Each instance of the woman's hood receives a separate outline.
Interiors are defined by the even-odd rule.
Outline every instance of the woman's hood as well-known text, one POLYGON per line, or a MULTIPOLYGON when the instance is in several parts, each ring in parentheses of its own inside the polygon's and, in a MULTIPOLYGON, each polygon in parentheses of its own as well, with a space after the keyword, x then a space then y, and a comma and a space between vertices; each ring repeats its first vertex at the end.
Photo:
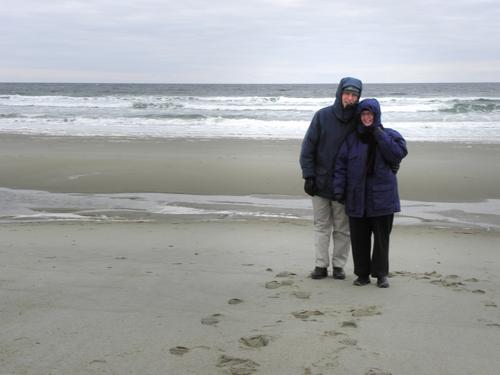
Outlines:
POLYGON ((360 116, 361 112, 365 110, 367 110, 373 113, 374 115, 374 121, 373 126, 377 127, 382 125, 381 124, 381 112, 380 105, 377 99, 371 98, 367 99, 365 99, 360 102, 357 107, 357 117, 360 123, 361 123, 360 116))

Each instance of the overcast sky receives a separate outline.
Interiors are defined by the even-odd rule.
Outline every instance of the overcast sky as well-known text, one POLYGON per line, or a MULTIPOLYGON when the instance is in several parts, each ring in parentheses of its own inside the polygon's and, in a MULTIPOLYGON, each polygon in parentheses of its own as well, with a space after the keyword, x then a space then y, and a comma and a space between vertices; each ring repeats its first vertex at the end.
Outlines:
POLYGON ((333 0, 128 0, 2 0, 0 11, 0 81, 99 82, 204 83, 336 83, 342 77, 350 74, 367 82, 443 82, 500 81, 500 2, 496 0, 456 0, 452 1, 418 0, 337 1, 333 0))

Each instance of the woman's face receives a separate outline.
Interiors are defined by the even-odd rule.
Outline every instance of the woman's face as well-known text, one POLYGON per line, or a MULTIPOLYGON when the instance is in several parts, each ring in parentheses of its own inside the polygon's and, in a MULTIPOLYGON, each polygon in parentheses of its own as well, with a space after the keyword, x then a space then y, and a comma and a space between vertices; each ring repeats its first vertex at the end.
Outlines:
POLYGON ((365 110, 361 112, 361 121, 364 126, 370 126, 373 124, 374 120, 374 114, 371 112, 367 110, 365 110))

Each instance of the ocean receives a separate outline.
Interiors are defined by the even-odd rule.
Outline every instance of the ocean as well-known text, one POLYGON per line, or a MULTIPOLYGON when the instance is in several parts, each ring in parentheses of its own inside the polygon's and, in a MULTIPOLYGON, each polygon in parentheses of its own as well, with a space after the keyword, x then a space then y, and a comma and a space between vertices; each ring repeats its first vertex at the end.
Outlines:
MULTIPOLYGON (((266 139, 302 139, 315 111, 332 103, 336 88, 335 84, 144 84, 16 83, 0 83, 0 133, 63 136, 162 138, 237 138, 266 139)), ((409 141, 422 141, 500 143, 500 83, 414 83, 410 84, 365 84, 362 98, 375 97, 381 102, 383 126, 396 129, 409 141)))

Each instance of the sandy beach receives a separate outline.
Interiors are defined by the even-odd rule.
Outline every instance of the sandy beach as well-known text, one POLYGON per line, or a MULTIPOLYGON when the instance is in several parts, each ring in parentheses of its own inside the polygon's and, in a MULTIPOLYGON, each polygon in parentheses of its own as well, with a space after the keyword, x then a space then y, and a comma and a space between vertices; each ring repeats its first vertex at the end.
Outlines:
POLYGON ((252 374, 497 374, 500 363, 497 353, 500 343, 498 234, 465 232, 434 229, 398 228, 394 231, 391 254, 391 289, 381 290, 372 285, 361 288, 353 286, 352 266, 349 261, 347 281, 312 280, 306 276, 312 263, 310 225, 272 222, 211 222, 179 221, 157 224, 65 224, 5 225, 1 226, 1 343, 0 360, 3 373, 11 374, 252 374))
MULTIPOLYGON (((104 222, 5 222, 0 225, 0 374, 9 374, 329 374, 497 374, 500 367, 500 291, 499 230, 455 226, 451 229, 430 224, 395 226, 391 244, 391 287, 385 291, 372 286, 353 287, 352 258, 348 260, 346 281, 309 279, 308 274, 313 267, 312 222, 305 220, 259 218, 243 220, 173 215, 152 221, 104 222)), ((0 187, 66 193, 162 193, 243 195, 258 194, 303 196, 298 157, 301 142, 287 141, 156 139, 152 140, 42 137, 3 135, 0 139, 0 187)), ((399 173, 401 199, 424 202, 481 202, 487 199, 500 199, 499 145, 475 144, 409 143, 409 154, 399 173)))

